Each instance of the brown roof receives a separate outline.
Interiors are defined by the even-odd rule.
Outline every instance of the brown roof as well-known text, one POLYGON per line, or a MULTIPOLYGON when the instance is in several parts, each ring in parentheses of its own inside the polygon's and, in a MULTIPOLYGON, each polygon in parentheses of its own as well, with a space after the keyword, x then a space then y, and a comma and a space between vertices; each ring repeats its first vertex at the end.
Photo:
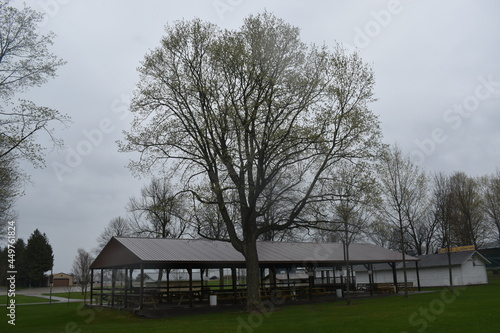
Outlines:
MULTIPOLYGON (((92 264, 91 268, 104 268, 130 266, 137 267, 144 263, 145 268, 174 267, 185 267, 190 266, 194 268, 209 267, 229 267, 234 266, 245 267, 245 261, 243 255, 234 249, 229 242, 203 240, 135 238, 114 237, 104 248, 92 264)), ((333 264, 342 264, 344 260, 343 252, 341 243, 315 243, 267 242, 258 242, 257 246, 259 257, 259 262, 264 265, 277 264, 303 266, 310 264, 321 266, 329 266, 333 264)), ((350 252, 350 260, 353 264, 367 263, 396 262, 402 260, 400 253, 370 244, 351 244, 349 248, 350 252)), ((407 256, 407 260, 418 260, 418 258, 407 256)))

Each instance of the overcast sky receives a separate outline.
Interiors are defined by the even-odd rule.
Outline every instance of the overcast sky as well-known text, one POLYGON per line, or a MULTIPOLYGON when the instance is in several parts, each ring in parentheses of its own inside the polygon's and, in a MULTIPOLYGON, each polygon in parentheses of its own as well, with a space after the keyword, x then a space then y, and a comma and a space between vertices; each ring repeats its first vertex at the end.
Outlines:
POLYGON ((51 107, 71 116, 73 122, 67 130, 57 129, 56 134, 65 140, 66 150, 49 152, 46 157, 47 168, 41 169, 26 168, 34 183, 26 186, 25 195, 18 200, 18 236, 26 240, 35 228, 47 234, 55 255, 55 272, 69 272, 78 247, 92 250, 96 245, 96 239, 112 218, 125 215, 125 207, 130 196, 138 196, 141 187, 148 183, 148 179, 135 179, 126 167, 130 157, 117 151, 116 140, 122 139, 122 130, 129 128, 131 118, 127 106, 138 77, 136 69, 146 53, 157 46, 167 23, 197 17, 225 28, 238 28, 246 16, 266 10, 300 28, 303 42, 333 45, 338 41, 350 50, 358 49, 364 61, 372 65, 376 80, 375 94, 378 100, 370 106, 380 119, 386 144, 396 143, 427 171, 451 173, 460 170, 472 176, 491 174, 500 166, 500 2, 494 0, 466 1, 396 0, 372 1, 296 1, 216 0, 182 1, 148 0, 26 0, 27 5, 47 14, 41 32, 53 31, 57 35, 52 51, 68 63, 59 70, 57 78, 23 96, 41 105, 51 107))

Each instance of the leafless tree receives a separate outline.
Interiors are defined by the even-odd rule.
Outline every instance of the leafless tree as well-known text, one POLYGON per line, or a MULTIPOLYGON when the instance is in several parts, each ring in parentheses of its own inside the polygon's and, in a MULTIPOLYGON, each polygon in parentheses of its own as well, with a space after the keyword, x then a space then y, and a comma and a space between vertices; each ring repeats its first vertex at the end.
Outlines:
POLYGON ((452 199, 453 202, 451 231, 452 241, 457 245, 474 245, 477 249, 488 237, 490 230, 488 226, 481 194, 479 180, 471 177, 462 172, 456 172, 449 177, 452 199))
POLYGON ((136 114, 131 131, 126 134, 126 142, 121 145, 121 151, 139 151, 142 159, 131 164, 131 169, 139 173, 150 172, 154 167, 165 168, 175 162, 184 186, 199 202, 214 202, 226 226, 230 243, 246 258, 247 278, 247 311, 261 310, 259 283, 259 263, 256 243, 260 236, 273 230, 280 231, 294 227, 309 204, 319 196, 317 185, 324 171, 341 159, 358 159, 370 156, 381 140, 377 117, 366 106, 372 100, 373 74, 356 53, 349 54, 339 46, 332 50, 325 47, 306 46, 299 38, 299 30, 268 13, 248 17, 239 31, 223 30, 212 24, 198 20, 178 22, 168 27, 159 47, 147 55, 140 68, 141 78, 130 109, 136 114), (263 218, 277 202, 287 203, 287 213, 280 218, 265 225, 263 218), (269 185, 277 183, 287 184, 279 192, 266 191, 269 185), (200 184, 208 184, 209 193, 200 190, 200 184), (237 219, 233 218, 231 211, 238 211, 237 219))
MULTIPOLYGON (((386 221, 385 218, 379 218, 377 214, 367 228, 366 235, 368 239, 376 245, 387 248, 394 249, 391 245, 394 226, 386 221)), ((398 250, 401 246, 397 246, 398 250)))
MULTIPOLYGON (((128 211, 132 214, 132 229, 134 233, 143 236, 157 238, 179 238, 188 234, 191 223, 190 219, 191 215, 188 210, 187 201, 185 195, 176 192, 167 177, 162 178, 153 178, 150 183, 141 190, 141 196, 138 198, 131 198, 127 207, 128 211)), ((160 286, 163 278, 163 269, 158 270, 158 286, 160 286)))
POLYGON ((483 181, 483 206, 485 211, 491 222, 495 227, 497 232, 497 236, 500 240, 500 170, 497 170, 495 174, 485 177, 483 181))
POLYGON ((454 206, 451 182, 449 177, 442 173, 439 173, 434 176, 433 205, 433 211, 438 228, 438 234, 441 239, 441 247, 447 249, 448 262, 448 266, 450 289, 452 291, 454 290, 453 283, 453 275, 451 257, 452 235, 453 214, 454 206))
POLYGON ((428 178, 424 171, 418 168, 412 168, 407 172, 415 172, 413 179, 408 185, 406 198, 403 204, 404 216, 408 223, 408 227, 406 231, 409 247, 418 255, 428 254, 432 247, 432 241, 436 228, 436 224, 435 220, 429 217, 430 200, 429 189, 429 183, 428 178))
POLYGON ((347 287, 346 294, 347 304, 350 304, 350 288, 351 278, 350 267, 349 246, 354 242, 361 237, 372 219, 375 208, 379 202, 378 192, 375 179, 368 171, 368 165, 364 163, 354 165, 351 163, 343 163, 338 168, 331 170, 332 174, 323 181, 324 188, 324 192, 331 195, 330 200, 324 201, 322 205, 323 211, 321 220, 325 221, 318 224, 318 227, 334 235, 333 238, 339 240, 343 243, 345 263, 347 274, 347 287))
POLYGON ((189 217, 187 203, 184 196, 175 192, 173 187, 167 178, 153 178, 150 184, 142 188, 140 198, 131 198, 127 207, 128 211, 132 214, 132 227, 136 234, 148 237, 159 238, 177 238, 181 237, 187 232, 189 225, 189 217))
MULTIPOLYGON (((381 190, 383 202, 380 207, 382 215, 397 228, 399 233, 400 249, 402 255, 404 282, 406 286, 407 280, 406 268, 407 234, 411 224, 418 213, 412 206, 420 196, 425 176, 418 166, 414 165, 409 157, 405 157, 399 146, 392 146, 382 155, 378 169, 381 190)), ((408 297, 408 291, 405 287, 405 297, 408 297)))
POLYGON ((134 233, 129 220, 122 217, 118 217, 112 219, 108 224, 108 225, 100 235, 97 239, 98 246, 96 251, 100 252, 111 239, 113 237, 125 237, 132 236, 134 233))
POLYGON ((84 298, 84 303, 87 298, 87 293, 88 287, 91 281, 91 271, 90 266, 94 259, 92 255, 88 252, 81 248, 78 248, 76 256, 73 263, 72 272, 76 280, 80 285, 82 294, 84 298))

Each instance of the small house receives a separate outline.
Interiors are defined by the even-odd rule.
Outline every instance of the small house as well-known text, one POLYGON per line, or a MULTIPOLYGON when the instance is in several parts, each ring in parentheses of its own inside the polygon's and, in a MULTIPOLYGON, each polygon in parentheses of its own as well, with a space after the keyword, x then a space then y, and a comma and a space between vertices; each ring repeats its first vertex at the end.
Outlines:
MULTIPOLYGON (((460 286, 482 284, 488 284, 486 266, 490 262, 482 255, 478 251, 451 252, 451 263, 452 269, 453 285, 460 286)), ((420 260, 418 263, 418 275, 420 282, 420 286, 426 287, 449 286, 449 274, 448 253, 439 253, 430 255, 417 256, 420 260)), ((389 264, 374 264, 372 272, 375 283, 391 283, 393 280, 393 270, 389 264)), ((413 262, 407 262, 407 281, 415 286, 419 285, 418 284, 416 264, 413 262)), ((368 269, 362 266, 357 266, 356 271, 356 282, 365 284, 369 283, 368 269)), ((395 268, 398 282, 404 282, 402 262, 398 262, 395 268)))
POLYGON ((69 274, 63 273, 56 273, 58 274, 53 274, 53 287, 67 287, 75 285, 74 280, 74 276, 69 274))

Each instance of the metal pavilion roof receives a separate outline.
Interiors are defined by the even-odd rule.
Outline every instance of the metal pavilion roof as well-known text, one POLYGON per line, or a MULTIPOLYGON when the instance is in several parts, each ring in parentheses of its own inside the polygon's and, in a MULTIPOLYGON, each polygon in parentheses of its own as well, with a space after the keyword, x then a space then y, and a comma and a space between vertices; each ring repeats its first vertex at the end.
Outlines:
MULTIPOLYGON (((121 237, 114 237, 108 243, 94 261, 91 268, 138 267, 142 264, 150 268, 169 267, 228 267, 235 266, 244 267, 245 260, 242 254, 235 250, 229 242, 204 240, 135 238, 121 237)), ((258 242, 257 247, 260 265, 290 265, 305 266, 309 264, 320 266, 329 266, 333 264, 341 264, 345 261, 341 243, 322 243, 258 242)), ((401 253, 370 244, 357 244, 350 244, 349 250, 350 254, 350 260, 353 264, 370 263, 397 262, 402 261, 401 253)), ((419 260, 418 258, 407 256, 407 260, 412 261, 419 260)))

